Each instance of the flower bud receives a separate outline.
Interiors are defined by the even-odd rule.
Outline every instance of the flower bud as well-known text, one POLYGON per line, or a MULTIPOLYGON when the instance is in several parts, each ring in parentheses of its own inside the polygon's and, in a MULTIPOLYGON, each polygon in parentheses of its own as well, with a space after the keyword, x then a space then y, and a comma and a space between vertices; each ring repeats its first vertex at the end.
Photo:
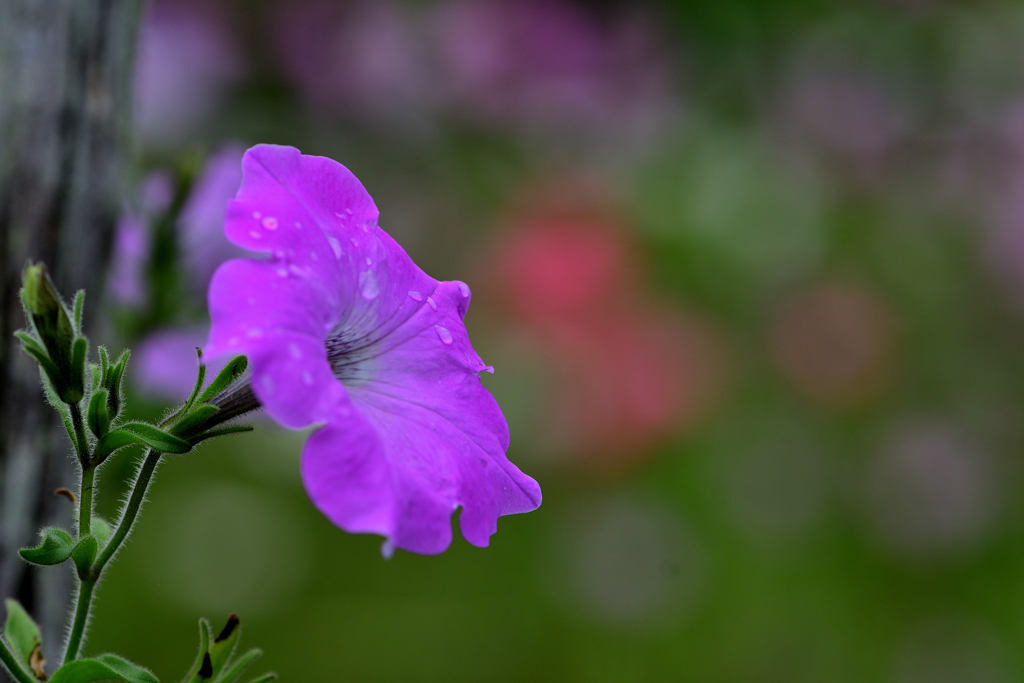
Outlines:
POLYGON ((75 403, 84 396, 84 382, 82 370, 75 361, 76 332, 60 296, 46 272, 45 265, 41 263, 29 263, 23 272, 22 300, 34 324, 35 329, 56 371, 48 373, 58 395, 65 403, 75 403))

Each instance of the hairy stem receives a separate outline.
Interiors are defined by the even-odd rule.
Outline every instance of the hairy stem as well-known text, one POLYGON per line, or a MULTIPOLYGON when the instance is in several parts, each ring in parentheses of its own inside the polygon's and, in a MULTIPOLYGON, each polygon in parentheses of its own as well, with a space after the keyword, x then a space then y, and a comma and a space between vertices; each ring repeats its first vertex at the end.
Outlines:
POLYGON ((116 530, 96 561, 91 572, 92 578, 97 579, 105 566, 116 552, 128 535, 145 498, 146 491, 162 453, 154 450, 149 450, 134 482, 131 495, 124 509, 116 530))
POLYGON ((81 581, 78 593, 76 597, 76 607, 74 620, 69 637, 64 659, 65 664, 76 659, 83 638, 91 607, 92 596, 96 581, 90 577, 81 581))
POLYGON ((89 465, 83 468, 81 478, 81 485, 79 499, 80 504, 79 515, 79 539, 91 533, 92 502, 94 485, 95 471, 95 466, 89 465))
POLYGON ((19 683, 38 683, 34 676, 24 669, 20 662, 18 662, 2 637, 0 639, 0 661, 13 678, 19 683))
MULTIPOLYGON (((76 599, 74 620, 63 662, 73 661, 78 655, 91 608, 94 587, 98 581, 104 568, 127 537, 145 499, 146 492, 162 453, 149 449, 136 477, 129 500, 124 509, 116 530, 87 575, 82 580, 76 599)), ((94 468, 83 469, 83 484, 86 480, 86 471, 91 485, 94 468)), ((83 518, 84 517, 85 489, 83 485, 83 518)))

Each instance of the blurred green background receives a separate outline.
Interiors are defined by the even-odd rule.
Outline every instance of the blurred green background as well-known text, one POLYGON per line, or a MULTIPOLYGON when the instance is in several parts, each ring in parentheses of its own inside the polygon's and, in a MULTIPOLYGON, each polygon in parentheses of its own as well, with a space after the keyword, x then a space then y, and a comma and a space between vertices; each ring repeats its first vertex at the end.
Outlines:
MULTIPOLYGON (((110 295, 108 343, 138 347, 156 331, 204 325, 204 299, 188 269, 192 251, 223 237, 183 237, 181 208, 205 185, 204 162, 227 144, 282 143, 341 161, 361 179, 381 210, 381 223, 433 277, 467 281, 475 294, 467 323, 476 348, 497 372, 483 378, 506 412, 513 437, 509 457, 542 484, 545 503, 533 514, 503 518, 489 549, 472 548, 459 537, 443 556, 381 558, 379 538, 347 535, 327 522, 307 500, 297 471, 304 436, 261 424, 256 433, 212 444, 163 464, 137 531, 102 585, 86 653, 114 650, 173 681, 192 663, 198 618, 241 614, 245 644, 267 651, 260 665, 291 681, 782 681, 1003 682, 1024 678, 1024 510, 1016 493, 1021 484, 1024 315, 1024 4, 935 0, 647 2, 372 2, 155 0, 141 32, 137 89, 139 192, 125 210, 134 220, 142 297, 110 295), (163 202, 143 196, 155 176, 169 189, 163 202)), ((133 410, 153 416, 182 396, 181 388, 139 375, 133 410)), ((115 458, 100 474, 108 487, 130 473, 135 455, 115 458)), ((113 518, 118 500, 111 492, 99 512, 113 518)))

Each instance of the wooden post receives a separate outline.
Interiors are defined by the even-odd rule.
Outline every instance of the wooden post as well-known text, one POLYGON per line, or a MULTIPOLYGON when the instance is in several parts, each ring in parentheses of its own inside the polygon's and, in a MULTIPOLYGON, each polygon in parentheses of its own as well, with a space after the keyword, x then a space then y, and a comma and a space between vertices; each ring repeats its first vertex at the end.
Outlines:
POLYGON ((28 259, 45 261, 61 293, 70 299, 79 288, 88 290, 85 329, 98 314, 115 222, 120 212, 131 138, 130 119, 134 56, 141 0, 0 0, 0 553, 0 597, 17 596, 42 625, 44 654, 51 659, 59 657, 71 574, 67 569, 31 570, 17 557, 17 548, 34 543, 40 526, 57 523, 70 528, 70 502, 51 494, 58 485, 76 490, 75 471, 71 450, 53 410, 43 402, 38 374, 11 334, 26 325, 18 294, 22 269, 28 259))

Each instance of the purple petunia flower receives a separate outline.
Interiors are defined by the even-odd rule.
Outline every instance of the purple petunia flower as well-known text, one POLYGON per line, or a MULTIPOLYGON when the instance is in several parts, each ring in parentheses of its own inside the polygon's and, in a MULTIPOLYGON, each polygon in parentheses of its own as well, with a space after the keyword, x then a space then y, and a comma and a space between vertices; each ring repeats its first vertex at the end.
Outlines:
POLYGON ((477 375, 488 369, 470 345, 463 319, 471 299, 467 285, 457 282, 439 282, 425 274, 387 233, 377 227, 378 211, 364 187, 346 168, 327 158, 301 155, 295 148, 261 145, 247 151, 243 161, 243 182, 236 199, 228 204, 225 232, 240 247, 270 255, 266 260, 231 260, 215 272, 208 295, 212 326, 207 354, 245 353, 250 360, 252 390, 269 415, 289 429, 321 425, 306 442, 301 465, 303 481, 314 504, 334 523, 347 531, 383 534, 385 555, 395 547, 426 554, 443 552, 451 542, 450 515, 461 505, 460 528, 466 540, 486 547, 501 515, 531 511, 541 503, 540 487, 507 459, 508 425, 495 401, 477 375))

